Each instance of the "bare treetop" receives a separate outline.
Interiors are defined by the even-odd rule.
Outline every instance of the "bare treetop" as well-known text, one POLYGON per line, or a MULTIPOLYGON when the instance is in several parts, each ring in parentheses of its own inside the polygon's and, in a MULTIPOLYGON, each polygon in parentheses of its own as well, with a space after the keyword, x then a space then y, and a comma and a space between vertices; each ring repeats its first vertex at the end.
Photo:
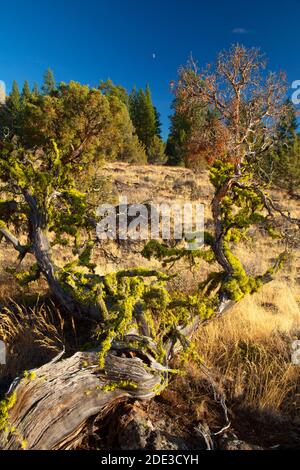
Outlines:
MULTIPOLYGON (((286 111, 286 80, 284 72, 274 73, 265 73, 266 61, 259 49, 253 48, 249 49, 240 45, 235 45, 228 51, 221 52, 217 57, 215 64, 208 65, 202 72, 191 57, 187 67, 180 68, 180 75, 175 92, 178 97, 185 98, 179 101, 188 109, 201 104, 214 114, 217 132, 224 144, 224 155, 215 155, 215 159, 224 156, 237 163, 241 163, 245 156, 249 157, 261 152, 271 145, 271 139, 279 119, 286 111)), ((192 141, 196 147, 205 148, 209 154, 210 144, 216 147, 216 139, 212 139, 212 133, 207 134, 202 130, 195 130, 192 141)))

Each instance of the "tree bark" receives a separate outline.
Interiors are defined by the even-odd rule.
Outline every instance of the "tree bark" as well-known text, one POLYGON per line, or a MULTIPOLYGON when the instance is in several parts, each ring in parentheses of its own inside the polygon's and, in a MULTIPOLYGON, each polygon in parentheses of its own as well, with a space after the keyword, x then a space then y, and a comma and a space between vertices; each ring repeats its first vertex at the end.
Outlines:
POLYGON ((93 305, 83 305, 76 300, 74 296, 65 289, 57 278, 53 261, 51 257, 51 252, 48 238, 46 217, 43 212, 38 206, 36 199, 26 191, 24 197, 30 209, 29 218, 29 235, 32 245, 32 251, 36 259, 38 265, 48 284, 50 290, 53 296, 62 307, 72 316, 78 317, 79 319, 89 318, 99 322, 102 318, 99 308, 93 305))
POLYGON ((155 396, 166 384, 167 376, 167 370, 153 359, 150 355, 144 354, 140 356, 130 357, 122 346, 116 344, 106 357, 105 369, 100 369, 98 363, 98 357, 96 352, 79 352, 67 359, 56 362, 51 362, 37 369, 26 377, 15 380, 8 393, 15 393, 16 403, 9 412, 9 423, 6 431, 0 433, 0 447, 4 450, 28 449, 35 450, 54 450, 74 448, 78 442, 79 437, 85 435, 84 431, 88 425, 90 419, 95 416, 102 418, 122 401, 130 399, 139 400, 148 400, 155 396), (107 390, 103 389, 106 384, 107 390))

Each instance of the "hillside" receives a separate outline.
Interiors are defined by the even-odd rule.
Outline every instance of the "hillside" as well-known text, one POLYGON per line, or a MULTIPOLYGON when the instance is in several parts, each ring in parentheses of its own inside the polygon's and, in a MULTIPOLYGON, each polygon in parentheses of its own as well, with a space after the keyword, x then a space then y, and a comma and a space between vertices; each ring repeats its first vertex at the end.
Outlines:
MULTIPOLYGON (((223 449, 232 446, 260 446, 266 449, 276 445, 300 447, 298 434, 300 403, 300 369, 291 363, 291 345, 293 340, 300 339, 300 247, 299 240, 295 240, 293 253, 276 279, 256 294, 241 300, 227 316, 204 327, 197 334, 195 340, 196 347, 208 371, 208 376, 192 361, 185 365, 185 374, 173 379, 169 388, 147 405, 130 404, 116 411, 116 418, 122 414, 128 418, 121 421, 121 433, 95 424, 95 436, 80 443, 80 448, 130 447, 177 448, 191 448, 204 446, 197 429, 200 423, 207 423, 213 431, 217 431, 224 426, 224 410, 213 394, 211 386, 211 376, 217 385, 217 389, 225 393, 231 427, 223 441, 218 443, 223 449), (245 443, 234 442, 233 433, 245 443), (132 442, 123 436, 132 436, 132 442)), ((46 285, 42 282, 36 282, 33 287, 21 289, 5 270, 9 263, 8 250, 0 251, 0 304, 2 308, 0 320, 2 336, 6 339, 10 347, 10 356, 6 367, 2 371, 2 386, 22 370, 28 370, 41 364, 61 348, 61 341, 70 344, 80 335, 76 330, 66 338, 64 331, 64 323, 57 310, 48 306, 46 285)), ((159 166, 134 166, 124 163, 110 163, 103 168, 103 175, 111 181, 111 197, 126 196, 129 203, 200 202, 204 204, 206 227, 210 227, 210 203, 212 192, 207 171, 203 171, 196 175, 188 169, 159 166)), ((98 246, 94 256, 98 272, 102 274, 120 269, 141 266, 158 266, 157 262, 146 261, 139 253, 144 245, 140 242, 111 242, 98 246)), ((263 272, 283 247, 279 241, 271 248, 263 234, 253 234, 238 250, 240 258, 252 274, 263 272)), ((191 291, 205 275, 205 266, 195 270, 181 262, 170 270, 178 275, 170 283, 170 288, 185 292, 191 291)), ((282 192, 272 191, 273 198, 295 216, 300 214, 300 203, 282 192)), ((55 253, 57 264, 68 259, 68 251, 61 249, 55 253)))

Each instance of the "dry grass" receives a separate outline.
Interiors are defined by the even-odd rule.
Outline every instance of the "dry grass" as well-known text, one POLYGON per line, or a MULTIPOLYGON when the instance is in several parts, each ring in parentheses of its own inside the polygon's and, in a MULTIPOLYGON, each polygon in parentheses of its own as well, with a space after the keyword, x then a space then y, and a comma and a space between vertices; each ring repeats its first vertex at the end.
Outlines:
POLYGON ((227 317, 210 324, 197 334, 197 342, 199 350, 203 357, 205 364, 217 371, 224 381, 228 398, 240 401, 246 406, 274 413, 282 411, 291 415, 296 416, 300 409, 300 367, 291 363, 291 342, 300 336, 300 310, 295 298, 295 292, 287 285, 278 282, 274 282, 252 297, 247 297, 230 312, 227 317))
POLYGON ((37 304, 33 307, 23 306, 11 301, 9 306, 2 308, 0 315, 0 337, 5 343, 7 347, 7 361, 6 365, 2 367, 2 376, 12 379, 23 371, 37 367, 45 363, 57 354, 58 351, 64 349, 65 337, 64 339, 65 322, 57 308, 53 305, 37 304))
MULTIPOLYGON (((210 324, 199 332, 196 339, 197 347, 206 365, 221 378, 230 406, 237 406, 274 414, 295 417, 300 410, 300 366, 291 365, 291 341, 300 337, 300 246, 284 269, 278 276, 277 280, 264 287, 262 291, 251 297, 246 297, 224 318, 210 324)), ((9 375, 42 362, 59 349, 64 341, 64 323, 57 309, 39 305, 24 308, 14 304, 10 309, 2 309, 0 317, 0 337, 9 343, 10 357, 5 373, 9 375)), ((120 194, 128 196, 128 202, 161 201, 180 202, 193 199, 196 195, 199 202, 205 203, 206 219, 210 215, 209 202, 212 191, 205 171, 198 178, 198 185, 195 190, 194 176, 189 170, 163 167, 137 167, 126 164, 109 164, 103 172, 111 176, 120 194)), ((207 417, 208 412, 214 420, 214 413, 208 390, 202 390, 203 377, 194 365, 189 365, 187 377, 178 379, 173 388, 173 393, 178 393, 171 407, 178 416, 182 405, 186 419, 207 417), (184 404, 179 397, 186 393, 184 404), (206 406, 208 400, 211 406, 206 406)), ((266 270, 282 249, 279 243, 271 248, 267 239, 262 235, 255 235, 252 240, 247 241, 239 249, 238 254, 249 271, 254 274, 266 270)), ((107 247, 106 253, 96 253, 99 273, 139 265, 151 266, 129 246, 117 246, 113 243, 107 247)), ((12 252, 5 249, 0 254, 0 305, 7 303, 9 298, 16 300, 29 294, 28 290, 22 291, 4 271, 12 256, 12 252)), ((196 274, 180 267, 175 268, 179 275, 173 287, 184 290, 193 289, 208 271, 204 265, 196 274)), ((290 209, 293 216, 300 213, 299 202, 290 200, 282 193, 274 192, 276 200, 290 209)), ((45 292, 45 284, 39 283, 32 287, 34 292, 45 292)), ((56 256, 60 262, 68 257, 65 252, 57 252, 56 256)), ((172 394, 172 388, 167 393, 172 394)))

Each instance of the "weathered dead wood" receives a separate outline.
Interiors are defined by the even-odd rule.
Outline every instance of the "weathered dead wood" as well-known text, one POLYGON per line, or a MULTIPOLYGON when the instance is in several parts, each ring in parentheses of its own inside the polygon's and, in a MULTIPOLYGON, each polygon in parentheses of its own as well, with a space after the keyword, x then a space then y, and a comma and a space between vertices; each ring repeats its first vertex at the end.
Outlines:
POLYGON ((78 436, 88 424, 89 418, 94 416, 103 417, 122 400, 132 399, 143 400, 149 400, 164 386, 167 379, 167 371, 148 354, 143 357, 122 357, 119 352, 113 350, 106 356, 105 370, 99 368, 97 352, 79 352, 71 357, 55 363, 51 362, 37 369, 27 377, 15 382, 9 393, 15 393, 16 403, 9 412, 9 418, 7 430, 0 435, 1 449, 12 450, 24 448, 35 450, 53 450, 72 448, 78 436), (106 384, 107 390, 103 389, 106 384))

